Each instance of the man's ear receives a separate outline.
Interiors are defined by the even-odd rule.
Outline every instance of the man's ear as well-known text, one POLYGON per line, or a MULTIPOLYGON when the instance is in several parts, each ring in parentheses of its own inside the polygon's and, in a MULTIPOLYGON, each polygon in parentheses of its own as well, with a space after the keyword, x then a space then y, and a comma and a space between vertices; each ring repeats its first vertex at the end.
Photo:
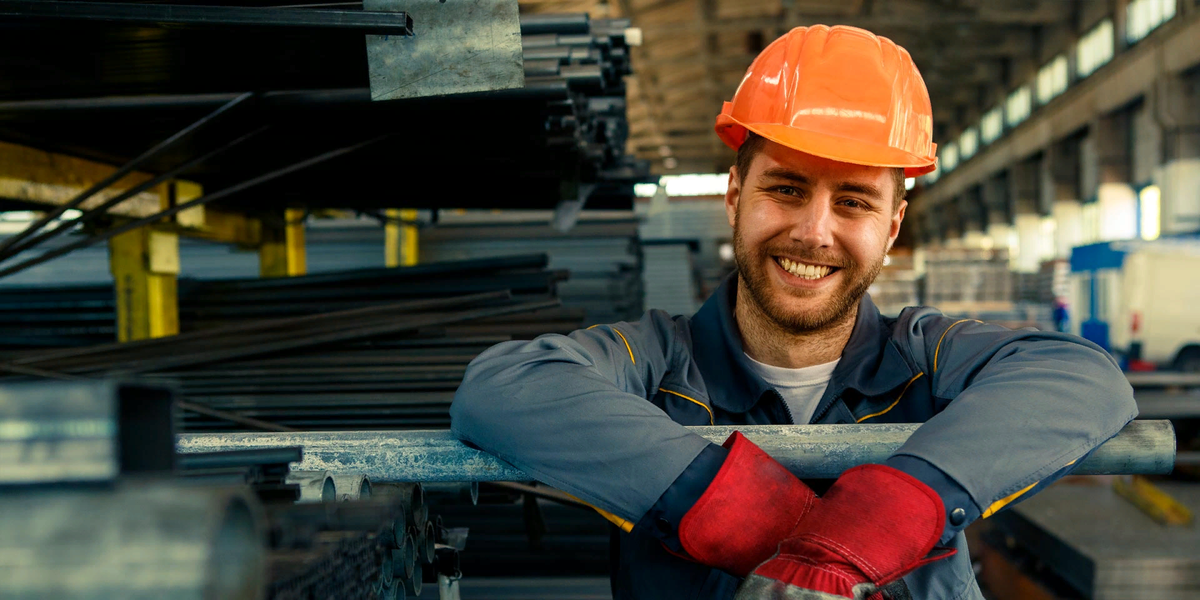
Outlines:
POLYGON ((893 214, 891 219, 887 246, 889 250, 894 243, 899 233, 902 222, 905 216, 908 203, 906 200, 901 200, 893 214))
POLYGON ((736 165, 730 167, 728 184, 725 196, 725 205, 728 221, 731 227, 735 226, 737 207, 740 196, 740 187, 741 183, 738 174, 736 165))

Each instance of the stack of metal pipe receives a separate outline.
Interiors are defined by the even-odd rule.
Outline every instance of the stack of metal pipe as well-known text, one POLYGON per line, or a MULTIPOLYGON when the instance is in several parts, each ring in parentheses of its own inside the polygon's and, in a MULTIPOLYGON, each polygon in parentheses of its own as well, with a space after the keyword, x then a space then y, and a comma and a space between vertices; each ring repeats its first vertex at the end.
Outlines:
MULTIPOLYGON (((277 599, 332 597, 399 598, 419 596, 426 582, 436 582, 439 574, 460 573, 459 553, 465 542, 466 530, 446 530, 439 515, 430 515, 423 487, 420 483, 375 483, 370 498, 322 503, 268 506, 271 547, 269 558, 269 597, 277 599)), ((334 477, 350 477, 344 473, 334 477)))

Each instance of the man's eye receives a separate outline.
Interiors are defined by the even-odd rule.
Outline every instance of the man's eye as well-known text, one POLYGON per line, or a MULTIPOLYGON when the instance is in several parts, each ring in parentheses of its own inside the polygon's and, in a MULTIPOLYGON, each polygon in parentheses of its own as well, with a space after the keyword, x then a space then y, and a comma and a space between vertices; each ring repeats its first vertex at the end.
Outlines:
POLYGON ((800 191, 796 188, 791 186, 777 186, 774 191, 784 195, 798 195, 800 191))
POLYGON ((839 202, 843 205, 855 209, 865 209, 870 207, 863 202, 855 199, 846 199, 839 202))

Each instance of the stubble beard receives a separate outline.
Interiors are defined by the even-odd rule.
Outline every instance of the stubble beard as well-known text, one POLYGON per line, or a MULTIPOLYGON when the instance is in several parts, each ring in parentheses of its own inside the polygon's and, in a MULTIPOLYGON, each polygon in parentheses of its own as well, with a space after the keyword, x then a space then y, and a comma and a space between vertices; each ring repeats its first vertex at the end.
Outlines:
POLYGON ((757 248, 748 248, 735 218, 734 231, 734 251, 739 273, 756 311, 785 332, 793 334, 809 334, 825 330, 842 323, 849 318, 882 269, 884 254, 869 264, 861 264, 844 256, 831 261, 829 257, 818 257, 809 252, 792 249, 778 252, 764 245, 757 248), (788 307, 782 296, 800 297, 780 290, 775 290, 767 270, 777 254, 839 266, 843 283, 832 292, 832 297, 816 309, 799 311, 788 307))

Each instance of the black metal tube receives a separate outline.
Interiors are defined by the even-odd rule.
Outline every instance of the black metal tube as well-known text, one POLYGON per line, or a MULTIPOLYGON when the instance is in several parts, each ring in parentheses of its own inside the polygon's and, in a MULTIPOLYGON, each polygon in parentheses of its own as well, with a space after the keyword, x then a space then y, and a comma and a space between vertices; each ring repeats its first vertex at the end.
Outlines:
MULTIPOLYGON (((12 250, 15 245, 25 239, 68 210, 76 208, 93 195, 106 188, 130 173, 147 161, 173 146, 188 135, 210 123, 229 110, 251 98, 254 94, 249 92, 240 95, 226 103, 216 110, 186 127, 125 164, 111 174, 74 197, 69 201, 50 210, 24 230, 12 236, 0 243, 0 261, 8 258, 15 254, 12 250)), ((16 4, 63 4, 56 2, 20 2, 16 4)), ((3 6, 11 3, 0 0, 0 15, 4 14, 3 6)))
POLYGON ((339 30, 366 34, 412 36, 413 23, 411 15, 405 12, 323 10, 281 8, 191 5, 169 5, 38 0, 34 1, 0 0, 0 16, 24 18, 120 22, 150 25, 169 24, 217 27, 246 26, 272 28, 295 28, 339 30))
POLYGON ((547 34, 551 33, 564 34, 581 34, 590 32, 590 16, 586 13, 577 13, 573 14, 525 14, 520 16, 520 27, 522 35, 547 34))
POLYGON ((297 447, 256 449, 206 453, 180 454, 176 460, 177 467, 181 469, 211 469, 235 467, 246 467, 258 465, 298 462, 302 459, 303 452, 302 447, 297 447))

